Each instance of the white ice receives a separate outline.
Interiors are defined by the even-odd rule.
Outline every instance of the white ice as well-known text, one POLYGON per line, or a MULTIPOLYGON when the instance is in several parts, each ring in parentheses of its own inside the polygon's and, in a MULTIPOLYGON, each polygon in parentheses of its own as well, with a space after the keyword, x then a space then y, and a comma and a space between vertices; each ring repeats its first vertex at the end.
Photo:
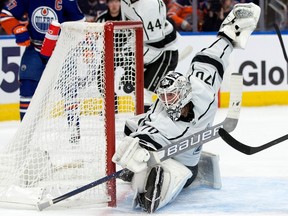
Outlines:
MULTIPOLYGON (((174 202, 154 213, 154 215, 190 215, 205 216, 210 215, 217 216, 236 215, 234 216, 267 215, 288 215, 288 140, 270 148, 250 156, 238 152, 226 144, 220 138, 204 145, 204 150, 215 153, 220 154, 220 166, 223 186, 221 190, 215 190, 207 187, 201 186, 185 189, 180 194, 174 202)), ((239 123, 236 128, 231 134, 240 141, 252 146, 258 146, 275 139, 288 133, 288 106, 269 106, 253 108, 242 107, 239 123)), ((11 205, 0 205, 0 216, 54 216, 65 215, 74 216, 78 215, 91 216, 114 215, 143 215, 148 214, 138 210, 131 210, 131 203, 133 194, 128 185, 123 183, 117 180, 118 187, 117 198, 118 206, 115 208, 104 207, 100 208, 90 207, 57 208, 57 204, 40 212, 34 209, 24 209, 11 205)), ((0 122, 0 148, 7 143, 13 136, 18 126, 19 122, 0 122)), ((219 109, 215 120, 215 124, 225 119, 227 109, 219 109)))

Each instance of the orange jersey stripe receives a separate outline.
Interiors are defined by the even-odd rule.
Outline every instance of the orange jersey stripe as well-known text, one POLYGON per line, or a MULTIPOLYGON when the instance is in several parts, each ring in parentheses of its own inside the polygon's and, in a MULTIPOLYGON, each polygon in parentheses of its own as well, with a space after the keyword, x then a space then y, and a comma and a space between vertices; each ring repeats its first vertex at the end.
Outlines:
POLYGON ((11 30, 21 23, 15 18, 7 15, 8 14, 1 13, 0 15, 1 21, 1 25, 3 29, 4 29, 7 34, 11 34, 14 32, 11 30))
POLYGON ((29 107, 29 103, 24 103, 26 104, 20 103, 20 108, 28 108, 29 107))

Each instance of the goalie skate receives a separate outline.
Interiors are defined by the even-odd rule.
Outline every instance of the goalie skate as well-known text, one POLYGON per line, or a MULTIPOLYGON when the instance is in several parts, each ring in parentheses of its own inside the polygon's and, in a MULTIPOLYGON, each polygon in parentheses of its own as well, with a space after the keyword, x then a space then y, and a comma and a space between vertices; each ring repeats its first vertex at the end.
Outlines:
POLYGON ((259 19, 261 10, 259 6, 258 6, 253 3, 248 3, 250 4, 239 4, 235 5, 233 9, 228 15, 223 22, 220 28, 218 35, 220 35, 228 37, 232 43, 235 48, 240 48, 244 49, 246 45, 248 39, 256 27, 259 19))

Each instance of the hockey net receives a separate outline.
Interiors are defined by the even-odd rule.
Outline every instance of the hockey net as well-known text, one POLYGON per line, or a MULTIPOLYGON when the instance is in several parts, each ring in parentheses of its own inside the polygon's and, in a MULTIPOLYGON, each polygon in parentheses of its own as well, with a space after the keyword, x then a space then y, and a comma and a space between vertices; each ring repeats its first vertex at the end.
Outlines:
MULTIPOLYGON (((115 172, 115 166, 111 161, 115 148, 115 144, 123 135, 124 120, 143 111, 143 37, 142 24, 138 22, 120 22, 95 23, 69 22, 61 24, 61 33, 54 51, 47 65, 28 110, 13 139, 4 149, 0 157, 0 201, 34 205, 40 201, 54 198, 115 172), (122 89, 128 82, 128 91, 122 89)), ((115 179, 105 184, 100 185, 68 199, 68 203, 64 201, 58 205, 70 206, 101 203, 110 206, 116 206, 116 190, 115 179)))

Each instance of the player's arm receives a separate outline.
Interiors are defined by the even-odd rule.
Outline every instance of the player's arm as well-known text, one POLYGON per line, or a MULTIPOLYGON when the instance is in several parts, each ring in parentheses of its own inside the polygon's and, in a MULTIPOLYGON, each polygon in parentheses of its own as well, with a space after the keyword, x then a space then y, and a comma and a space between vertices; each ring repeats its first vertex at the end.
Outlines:
POLYGON ((204 49, 200 52, 196 54, 192 60, 191 65, 188 77, 189 80, 195 79, 199 80, 207 92, 211 92, 211 94, 217 94, 219 88, 223 79, 224 73, 228 66, 229 62, 229 57, 232 51, 233 51, 233 47, 231 43, 227 39, 223 38, 218 38, 212 45, 204 49))
MULTIPOLYGON (((185 19, 181 17, 181 15, 183 12, 183 6, 176 2, 174 2, 167 12, 167 16, 171 18, 174 22, 178 29, 188 30, 191 26, 185 19)), ((189 8, 188 11, 191 15, 192 13, 192 8, 189 8)))
MULTIPOLYGON (((194 87, 196 82, 199 86, 193 89, 202 89, 202 91, 195 92, 195 97, 199 97, 198 104, 202 105, 197 107, 209 107, 209 110, 213 99, 217 99, 212 96, 217 94, 223 79, 224 73, 228 67, 230 55, 234 48, 240 48, 244 49, 248 39, 251 34, 256 27, 260 14, 260 7, 252 3, 247 4, 237 4, 225 19, 220 28, 218 34, 218 38, 208 47, 201 50, 192 60, 188 75, 189 79, 194 87)), ((200 114, 206 115, 208 112, 201 111, 200 114)))
POLYGON ((30 39, 28 31, 25 24, 24 24, 20 22, 19 21, 24 14, 24 6, 22 5, 22 1, 10 1, 10 3, 5 6, 2 10, 0 14, 0 22, 2 27, 8 35, 9 34, 14 34, 16 39, 16 43, 21 46, 29 46, 30 44, 30 39))

